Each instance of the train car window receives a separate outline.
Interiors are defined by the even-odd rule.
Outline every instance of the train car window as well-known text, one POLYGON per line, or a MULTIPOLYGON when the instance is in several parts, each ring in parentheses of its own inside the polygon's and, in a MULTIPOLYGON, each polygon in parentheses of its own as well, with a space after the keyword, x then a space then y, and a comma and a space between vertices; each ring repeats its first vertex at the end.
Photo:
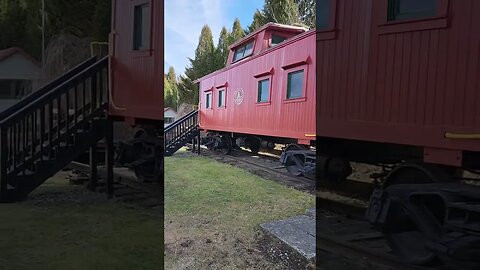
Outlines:
POLYGON ((404 20, 413 19, 417 19, 434 16, 437 14, 438 0, 421 0, 423 1, 415 0, 389 0, 388 5, 388 20, 391 21, 404 20))
POLYGON ((234 55, 233 62, 239 61, 240 60, 249 56, 253 53, 253 40, 245 45, 237 48, 234 55))
POLYGON ((264 102, 268 102, 269 92, 269 79, 265 79, 258 82, 258 89, 257 102, 260 103, 264 102))
POLYGON ((287 39, 284 37, 273 34, 272 33, 272 37, 271 46, 277 45, 277 44, 281 43, 287 39))
POLYGON ((225 90, 219 90, 218 101, 218 107, 225 107, 225 90))
POLYGON ((150 6, 149 4, 144 4, 140 5, 134 7, 134 27, 133 50, 145 50, 150 48, 150 29, 151 25, 150 6))
POLYGON ((316 29, 319 30, 326 30, 330 27, 329 23, 330 21, 330 1, 332 0, 317 0, 316 21, 316 29))
POLYGON ((296 71, 289 73, 288 72, 287 93, 287 99, 293 99, 302 97, 303 91, 304 69, 296 71))
POLYGON ((207 93, 206 96, 206 107, 207 109, 211 108, 211 98, 212 94, 211 93, 207 93))

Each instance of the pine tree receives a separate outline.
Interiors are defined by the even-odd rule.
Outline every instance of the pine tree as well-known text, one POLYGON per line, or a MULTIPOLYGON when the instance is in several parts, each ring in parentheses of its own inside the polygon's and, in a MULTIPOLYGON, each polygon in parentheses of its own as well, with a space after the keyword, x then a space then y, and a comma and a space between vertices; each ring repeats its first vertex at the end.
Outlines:
POLYGON ((102 0, 98 0, 93 14, 93 22, 94 22, 92 31, 91 36, 97 41, 108 41, 108 36, 110 32, 111 28, 111 1, 102 0))
POLYGON ((217 46, 215 50, 215 59, 216 57, 215 65, 215 69, 220 69, 224 67, 225 67, 229 52, 229 47, 231 44, 230 39, 231 41, 230 35, 231 35, 226 28, 227 27, 223 27, 221 31, 219 36, 219 40, 217 46))
POLYGON ((166 108, 168 107, 176 109, 176 96, 175 96, 173 88, 176 86, 172 84, 167 77, 168 76, 164 76, 164 107, 166 108))
POLYGON ((11 0, 1 4, 6 7, 5 13, 3 13, 2 18, 0 25, 0 32, 1 30, 0 39, 0 47, 3 48, 14 46, 21 46, 27 43, 25 31, 26 33, 25 22, 27 18, 25 10, 21 5, 19 1, 11 0))
POLYGON ((254 14, 252 23, 251 24, 248 28, 248 32, 250 33, 253 32, 261 27, 265 24, 267 23, 267 19, 264 13, 261 11, 257 9, 254 14))
POLYGON ((298 25, 303 23, 300 19, 299 9, 297 3, 293 0, 265 0, 265 2, 263 10, 267 19, 267 21, 290 25, 298 25))
POLYGON ((178 85, 178 94, 181 102, 186 102, 190 104, 198 104, 198 86, 193 82, 196 80, 216 70, 216 64, 215 50, 211 28, 206 24, 202 29, 198 45, 195 52, 195 59, 189 59, 190 63, 190 67, 187 67, 185 71, 185 76, 181 76, 178 85))
POLYGON ((164 82, 165 84, 164 89, 165 107, 170 107, 176 109, 178 108, 178 84, 176 75, 175 71, 173 67, 170 67, 168 72, 164 77, 164 82))
POLYGON ((174 84, 178 83, 177 82, 177 78, 176 76, 175 69, 173 67, 169 67, 168 73, 166 75, 168 81, 174 84))
POLYGON ((310 28, 314 28, 315 27, 316 17, 316 1, 314 0, 295 0, 295 1, 298 6, 300 18, 303 23, 310 28))
POLYGON ((230 36, 231 37, 230 40, 231 44, 232 44, 245 36, 245 32, 242 27, 239 19, 237 17, 233 23, 232 32, 230 36))

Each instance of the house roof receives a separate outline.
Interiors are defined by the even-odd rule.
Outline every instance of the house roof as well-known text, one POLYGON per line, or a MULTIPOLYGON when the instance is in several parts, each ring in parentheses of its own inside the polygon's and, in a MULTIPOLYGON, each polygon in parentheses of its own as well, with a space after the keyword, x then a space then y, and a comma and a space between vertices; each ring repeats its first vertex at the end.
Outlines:
POLYGON ((42 66, 41 65, 37 60, 27 53, 22 49, 18 47, 12 47, 2 50, 0 50, 0 61, 2 61, 8 58, 13 55, 18 54, 16 53, 20 54, 26 58, 34 64, 38 66, 42 66))
POLYGON ((169 107, 165 107, 164 110, 164 112, 171 110, 172 111, 176 113, 176 112, 173 108, 169 107))

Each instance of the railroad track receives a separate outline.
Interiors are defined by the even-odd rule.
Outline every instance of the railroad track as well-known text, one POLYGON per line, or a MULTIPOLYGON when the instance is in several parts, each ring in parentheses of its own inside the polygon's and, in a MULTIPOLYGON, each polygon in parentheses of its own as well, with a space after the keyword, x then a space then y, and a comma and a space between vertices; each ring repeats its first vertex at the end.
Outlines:
MULTIPOLYGON (((114 168, 114 197, 117 201, 147 208, 154 208, 163 209, 163 184, 143 183, 138 181, 133 173, 126 168, 114 168)), ((88 175, 90 171, 89 165, 77 162, 73 162, 67 167, 69 168, 88 175)), ((106 169, 100 166, 98 169, 98 177, 105 179, 106 177, 106 169)), ((100 180, 96 190, 98 192, 105 192, 105 184, 100 180)))
MULTIPOLYGON (((406 264, 399 260, 391 250, 382 234, 372 229, 369 223, 364 220, 364 214, 366 210, 366 205, 359 205, 322 198, 317 196, 317 214, 316 218, 317 256, 323 252, 333 254, 346 260, 355 261, 355 264, 364 264, 364 269, 380 270, 389 269, 400 269, 429 270, 448 269, 443 267, 431 267, 411 265, 406 264)), ((323 270, 320 257, 318 266, 323 270)))
POLYGON ((296 177, 289 175, 287 171, 275 157, 258 154, 254 154, 250 152, 239 150, 234 150, 231 155, 224 155, 214 151, 210 151, 205 148, 200 152, 202 156, 208 157, 220 162, 232 165, 246 170, 252 173, 262 177, 299 190, 313 194, 315 193, 315 180, 304 177, 296 177))

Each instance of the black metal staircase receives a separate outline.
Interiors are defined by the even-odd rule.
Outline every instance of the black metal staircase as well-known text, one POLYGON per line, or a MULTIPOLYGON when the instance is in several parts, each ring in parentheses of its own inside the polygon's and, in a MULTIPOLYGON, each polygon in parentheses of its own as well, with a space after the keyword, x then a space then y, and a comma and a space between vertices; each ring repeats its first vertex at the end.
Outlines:
POLYGON ((165 156, 170 156, 172 155, 187 143, 199 137, 198 115, 198 111, 193 111, 176 121, 166 128, 164 132, 165 142, 165 156))
POLYGON ((111 133, 111 122, 106 116, 106 111, 108 107, 108 56, 98 61, 94 58, 88 60, 58 78, 20 101, 15 105, 0 114, 0 202, 6 202, 20 200, 91 147, 111 133))

